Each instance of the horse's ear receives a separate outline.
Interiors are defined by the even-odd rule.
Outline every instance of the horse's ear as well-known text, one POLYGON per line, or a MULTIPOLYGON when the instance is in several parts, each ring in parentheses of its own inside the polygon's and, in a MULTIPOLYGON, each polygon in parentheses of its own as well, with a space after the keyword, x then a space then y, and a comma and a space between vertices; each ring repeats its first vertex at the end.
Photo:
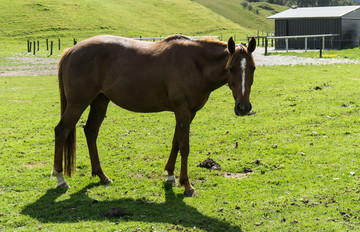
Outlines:
POLYGON ((256 41, 254 37, 253 36, 250 42, 249 41, 248 48, 247 49, 249 54, 250 54, 255 50, 256 46, 256 41))
POLYGON ((232 37, 230 37, 228 41, 228 43, 227 47, 230 54, 233 54, 235 51, 235 43, 232 37))

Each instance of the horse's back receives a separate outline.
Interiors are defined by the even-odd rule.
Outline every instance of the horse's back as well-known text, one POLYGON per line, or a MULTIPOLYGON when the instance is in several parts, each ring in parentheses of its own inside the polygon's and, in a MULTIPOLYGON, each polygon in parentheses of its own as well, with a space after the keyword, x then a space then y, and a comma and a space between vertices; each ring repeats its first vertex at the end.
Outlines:
POLYGON ((121 37, 113 36, 96 36, 79 43, 68 51, 61 67, 64 77, 74 92, 77 92, 85 87, 84 94, 95 95, 102 93, 118 105, 131 111, 150 112, 168 110, 166 99, 167 91, 167 82, 166 65, 163 64, 167 60, 159 54, 158 43, 137 41, 121 37))

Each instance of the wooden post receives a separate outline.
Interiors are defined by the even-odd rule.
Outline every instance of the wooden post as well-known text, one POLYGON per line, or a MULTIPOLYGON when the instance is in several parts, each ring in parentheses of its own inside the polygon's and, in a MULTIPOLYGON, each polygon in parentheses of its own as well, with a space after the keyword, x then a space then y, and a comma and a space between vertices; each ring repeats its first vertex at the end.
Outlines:
POLYGON ((73 39, 74 43, 75 46, 77 43, 76 39, 74 37, 74 41, 73 39))
POLYGON ((50 56, 54 55, 53 54, 53 41, 51 41, 50 46, 50 56))
POLYGON ((308 38, 306 36, 305 41, 305 52, 307 52, 307 48, 308 44, 307 46, 308 38))
POLYGON ((37 51, 39 51, 39 39, 37 42, 37 51))
POLYGON ((61 42, 59 38, 58 40, 58 45, 60 51, 61 49, 61 42))
POLYGON ((322 58, 322 53, 323 45, 322 41, 323 43, 323 38, 320 38, 320 58, 322 58))
POLYGON ((48 39, 46 39, 46 49, 48 52, 49 48, 48 43, 48 39))
POLYGON ((33 55, 37 54, 36 53, 36 43, 37 42, 33 41, 33 55))
POLYGON ((30 46, 30 42, 31 41, 27 40, 27 52, 29 53, 31 51, 30 46))
POLYGON ((288 38, 285 39, 286 48, 286 52, 288 52, 288 38))
POLYGON ((268 45, 268 39, 269 38, 265 37, 265 57, 267 55, 268 45))

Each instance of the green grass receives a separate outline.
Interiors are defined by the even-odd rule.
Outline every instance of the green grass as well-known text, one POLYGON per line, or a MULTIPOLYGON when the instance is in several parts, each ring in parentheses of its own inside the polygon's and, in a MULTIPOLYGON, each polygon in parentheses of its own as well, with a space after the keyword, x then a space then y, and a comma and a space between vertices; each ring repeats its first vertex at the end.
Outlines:
POLYGON ((0 38, 3 42, 0 51, 0 56, 6 55, 10 52, 14 53, 26 51, 26 39, 43 41, 47 38, 55 41, 60 37, 64 42, 64 47, 71 46, 74 37, 79 41, 98 34, 112 34, 129 37, 152 37, 165 36, 178 33, 182 33, 190 36, 197 35, 222 35, 226 37, 233 33, 244 34, 247 29, 219 15, 195 2, 186 0, 162 0, 158 1, 150 0, 139 1, 123 0, 79 0, 75 2, 70 0, 59 1, 39 0, 35 1, 29 0, 3 0, 0 10, 0 17, 1 29, 0 38))
MULTIPOLYGON (((225 1, 221 0, 194 0, 215 12, 220 15, 231 20, 236 23, 248 29, 248 34, 252 36, 259 32, 261 33, 274 32, 274 21, 266 19, 267 17, 285 10, 289 8, 287 7, 274 4, 270 4, 266 2, 252 2, 248 3, 253 6, 253 10, 249 11, 246 7, 245 9, 241 4, 242 0, 229 0, 225 1), (258 14, 255 13, 258 11, 258 14)), ((243 38, 247 35, 242 35, 243 38)))
MULTIPOLYGON (((134 231, 140 228, 144 231, 193 231, 195 226, 198 231, 266 231, 343 231, 360 229, 359 207, 360 98, 358 93, 360 66, 342 64, 329 66, 257 67, 251 98, 255 115, 244 117, 236 117, 233 111, 233 101, 230 90, 225 86, 212 94, 206 106, 197 115, 191 127, 191 153, 189 159, 189 176, 200 196, 192 198, 182 198, 183 188, 165 188, 162 182, 165 176, 163 168, 169 153, 175 122, 173 113, 143 114, 127 112, 111 104, 99 136, 98 143, 103 169, 115 182, 110 186, 97 185, 98 180, 90 177, 90 163, 84 137, 80 126, 86 122, 86 112, 78 124, 78 139, 77 172, 68 182, 72 187, 67 191, 54 189, 57 180, 49 178, 53 160, 54 128, 59 119, 59 100, 56 76, 24 77, 1 77, 0 82, 0 142, 0 200, 0 230, 11 231, 32 231, 36 230, 55 231, 134 231), (135 215, 123 218, 106 218, 102 213, 114 207, 124 208, 135 215), (209 156, 221 165, 222 171, 210 171, 196 166, 209 156), (247 177, 240 179, 224 177, 225 172, 242 173, 245 167, 253 170, 247 177), (322 90, 314 90, 317 85, 322 90)), ((179 175, 179 159, 176 165, 176 174, 179 175)))
MULTIPOLYGON (((355 48, 338 50, 323 50, 323 58, 339 58, 356 59, 360 59, 360 51, 359 46, 355 48)), ((319 51, 309 51, 305 52, 272 52, 268 54, 271 55, 278 55, 291 56, 308 57, 315 58, 319 58, 319 51)))

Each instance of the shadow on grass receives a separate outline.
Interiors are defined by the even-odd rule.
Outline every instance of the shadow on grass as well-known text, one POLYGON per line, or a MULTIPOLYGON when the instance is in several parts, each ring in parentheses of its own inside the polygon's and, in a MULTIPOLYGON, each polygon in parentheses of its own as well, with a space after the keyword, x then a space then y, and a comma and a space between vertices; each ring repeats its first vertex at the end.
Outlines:
POLYGON ((81 221, 110 221, 122 223, 120 221, 135 221, 161 223, 167 223, 179 226, 200 228, 207 231, 241 231, 241 227, 232 225, 227 222, 201 214, 197 209, 185 204, 183 200, 184 196, 181 194, 175 194, 172 188, 164 183, 165 197, 165 203, 159 203, 149 202, 142 199, 124 198, 108 201, 97 201, 89 197, 87 194, 89 190, 99 184, 91 184, 79 191, 71 195, 69 199, 61 200, 56 200, 62 195, 66 193, 66 189, 50 189, 40 198, 35 202, 28 205, 23 209, 21 213, 29 216, 41 222, 46 223, 50 222, 57 223, 77 223, 81 221), (105 217, 104 213, 116 207, 121 208, 134 215, 123 217, 105 217))

